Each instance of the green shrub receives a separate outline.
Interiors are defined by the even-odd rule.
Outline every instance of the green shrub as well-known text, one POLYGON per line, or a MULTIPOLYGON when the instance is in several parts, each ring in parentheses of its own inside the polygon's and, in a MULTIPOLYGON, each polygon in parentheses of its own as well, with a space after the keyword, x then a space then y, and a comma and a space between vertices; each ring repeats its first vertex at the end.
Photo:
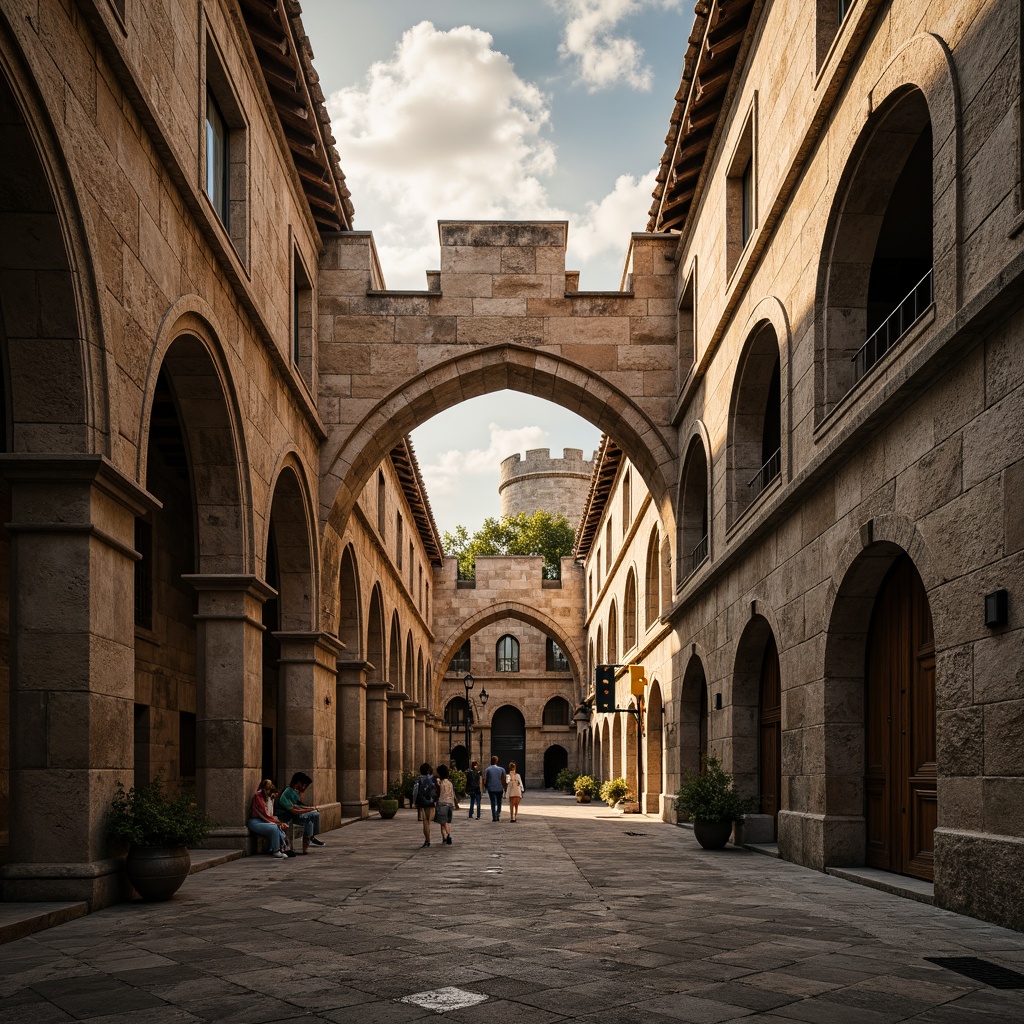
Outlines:
POLYGON ((613 806, 620 801, 630 796, 629 787, 624 777, 620 777, 604 782, 600 788, 600 796, 609 806, 613 806))
POLYGON ((577 796, 586 796, 593 797, 599 794, 600 788, 596 780, 591 775, 579 775, 574 782, 574 791, 577 796))
POLYGON ((184 791, 172 796, 164 792, 161 780, 158 776, 150 783, 134 787, 126 792, 122 783, 118 782, 106 823, 107 836, 116 842, 139 847, 196 847, 204 841, 214 826, 212 819, 198 808, 194 794, 184 791))
POLYGON ((724 771, 719 761, 713 757, 705 757, 700 773, 689 770, 684 774, 682 784, 678 791, 675 805, 677 812, 689 820, 715 822, 741 820, 745 813, 752 813, 756 808, 756 801, 742 796, 734 790, 732 776, 724 771))
POLYGON ((416 779, 417 779, 419 774, 411 771, 404 771, 400 776, 396 778, 389 784, 387 794, 389 798, 397 800, 400 802, 403 798, 411 802, 412 789, 416 779))
POLYGON ((449 777, 452 783, 457 798, 466 796, 466 774, 462 770, 455 768, 450 768, 449 777))
POLYGON ((555 780, 555 787, 567 793, 573 792, 573 787, 576 779, 579 773, 568 768, 564 768, 557 773, 555 780))

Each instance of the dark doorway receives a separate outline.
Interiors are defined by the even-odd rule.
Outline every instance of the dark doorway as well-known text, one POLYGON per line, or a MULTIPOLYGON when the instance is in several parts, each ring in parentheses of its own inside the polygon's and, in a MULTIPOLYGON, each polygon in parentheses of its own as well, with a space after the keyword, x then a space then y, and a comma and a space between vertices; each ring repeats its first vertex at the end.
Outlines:
POLYGON ((465 745, 459 744, 451 749, 450 753, 452 765, 456 768, 464 772, 469 768, 469 758, 465 745))
POLYGON ((760 680, 759 717, 759 766, 760 808, 762 813, 773 817, 773 839, 780 804, 781 786, 781 688, 779 663, 777 647, 773 637, 769 636, 763 657, 760 680))
POLYGON ((924 586, 909 557, 898 557, 879 590, 869 631, 866 660, 865 781, 866 859, 867 865, 928 880, 933 878, 933 832, 937 825, 935 701, 934 697, 935 653, 931 617, 924 586))
POLYGON ((562 747, 558 745, 551 745, 544 753, 544 787, 554 789, 556 777, 560 771, 568 767, 568 752, 562 747))
POLYGON ((522 714, 514 707, 506 705, 496 710, 491 723, 491 755, 497 755, 501 766, 507 769, 511 760, 516 763, 518 772, 523 778, 527 778, 525 720, 522 714))

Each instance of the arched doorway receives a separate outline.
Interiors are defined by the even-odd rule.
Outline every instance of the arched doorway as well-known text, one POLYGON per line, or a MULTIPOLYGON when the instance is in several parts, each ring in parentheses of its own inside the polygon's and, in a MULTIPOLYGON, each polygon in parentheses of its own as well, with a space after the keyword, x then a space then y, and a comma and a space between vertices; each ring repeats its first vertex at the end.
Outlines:
POLYGON ((700 770, 704 759, 707 755, 708 719, 707 685, 703 664, 699 656, 693 655, 688 662, 683 678, 680 702, 679 731, 679 765, 681 774, 688 770, 696 772, 700 770))
POLYGON ((527 779, 526 750, 526 732, 524 716, 518 709, 510 705, 504 705, 496 710, 491 721, 491 755, 497 755, 500 765, 507 769, 511 760, 516 763, 518 773, 527 779))
POLYGON ((769 636, 765 648, 761 668, 759 706, 759 786, 760 812, 773 818, 773 838, 776 830, 778 813, 781 803, 781 679, 777 647, 773 636, 769 636))
POLYGON ((648 703, 646 729, 646 796, 643 807, 647 813, 660 813, 660 796, 664 788, 663 773, 664 769, 663 758, 663 735, 664 717, 663 700, 659 683, 653 682, 648 703))
POLYGON ((568 767, 568 752, 561 746, 556 744, 550 746, 545 750, 544 759, 544 788, 555 788, 555 779, 559 772, 568 767))
POLYGON ((899 556, 885 577, 875 602, 868 635, 865 677, 865 785, 866 863, 871 866, 928 880, 933 879, 933 832, 937 826, 935 692, 935 648, 930 609, 921 579, 908 556, 899 556))

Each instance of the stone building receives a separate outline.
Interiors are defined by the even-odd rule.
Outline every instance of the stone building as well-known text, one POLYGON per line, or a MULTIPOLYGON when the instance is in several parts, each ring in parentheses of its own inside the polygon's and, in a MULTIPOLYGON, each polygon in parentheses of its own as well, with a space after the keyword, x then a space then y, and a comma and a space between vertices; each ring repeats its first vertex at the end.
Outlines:
MULTIPOLYGON (((705 743, 759 800, 785 858, 818 870, 864 864, 933 881, 937 904, 1024 928, 1022 621, 1024 434, 1021 11, 1012 0, 711 0, 697 9, 647 232, 632 234, 622 290, 588 294, 565 264, 565 223, 442 222, 439 265, 420 292, 388 292, 370 232, 357 231, 296 3, 260 1, 0 0, 0 334, 3 416, 0 642, 0 812, 4 899, 117 899, 121 875, 102 834, 115 781, 178 771, 220 823, 218 842, 243 843, 245 803, 265 767, 311 769, 318 803, 357 816, 398 765, 439 754, 444 710, 463 684, 445 669, 473 632, 469 666, 483 681, 507 634, 528 651, 530 682, 514 709, 543 724, 523 741, 530 778, 542 771, 546 703, 582 697, 583 664, 641 657, 648 671, 645 744, 622 714, 589 722, 580 752, 635 777, 646 808, 662 807, 705 743), (406 438, 418 424, 466 399, 510 387, 578 411, 610 438, 597 462, 580 541, 584 568, 563 568, 563 588, 586 591, 586 625, 500 605, 501 579, 469 629, 439 612, 455 572, 441 557, 406 438), (557 642, 571 670, 539 668, 540 636, 557 642)), ((494 660, 495 701, 513 693, 494 660)))
POLYGON ((576 521, 585 500, 594 466, 593 461, 583 459, 582 449, 564 449, 562 458, 551 458, 549 449, 527 450, 524 459, 517 452, 501 462, 499 490, 502 517, 524 514, 530 515, 539 510, 563 516, 571 522, 576 521))

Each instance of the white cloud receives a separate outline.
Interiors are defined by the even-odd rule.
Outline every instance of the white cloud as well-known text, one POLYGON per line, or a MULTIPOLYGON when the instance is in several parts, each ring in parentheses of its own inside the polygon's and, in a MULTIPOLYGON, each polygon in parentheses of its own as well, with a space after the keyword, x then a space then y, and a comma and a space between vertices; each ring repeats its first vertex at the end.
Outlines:
POLYGON ((425 483, 432 498, 448 495, 467 484, 467 477, 492 477, 497 481, 500 462, 509 455, 532 448, 543 447, 548 432, 538 426, 526 426, 507 430, 492 422, 489 426, 489 444, 487 450, 473 449, 465 451, 454 449, 439 453, 434 462, 420 466, 425 483))
POLYGON ((565 17, 566 21, 559 53, 573 64, 578 80, 594 92, 622 83, 640 91, 649 91, 653 82, 653 71, 644 60, 644 50, 633 37, 615 32, 621 22, 638 13, 645 7, 659 6, 665 9, 679 8, 680 0, 553 0, 555 6, 565 17))
MULTIPOLYGON (((569 270, 598 254, 625 254, 630 232, 644 228, 654 182, 652 173, 639 180, 622 175, 609 195, 577 214, 553 205, 544 184, 555 170, 556 152, 545 134, 549 124, 548 98, 538 87, 518 77, 509 58, 493 48, 493 39, 487 32, 465 26, 442 32, 425 20, 404 34, 391 59, 373 64, 363 83, 333 93, 328 102, 341 159, 356 205, 356 227, 371 227, 389 288, 425 288, 425 271, 438 265, 438 219, 569 220, 569 270)), ((626 6, 663 0, 621 0, 626 6)))

